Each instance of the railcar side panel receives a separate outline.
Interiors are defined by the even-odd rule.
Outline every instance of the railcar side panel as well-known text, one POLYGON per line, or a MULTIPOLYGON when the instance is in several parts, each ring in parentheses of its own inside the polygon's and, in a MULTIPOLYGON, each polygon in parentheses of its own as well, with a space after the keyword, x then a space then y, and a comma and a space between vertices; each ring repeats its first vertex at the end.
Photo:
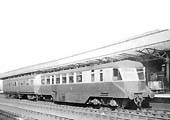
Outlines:
POLYGON ((56 99, 54 100, 59 101, 66 102, 70 102, 77 103, 75 102, 81 103, 85 103, 91 95, 91 97, 106 97, 123 98, 128 98, 127 92, 123 91, 112 82, 108 82, 102 83, 103 82, 99 82, 97 83, 91 83, 77 84, 73 84, 57 85, 53 85, 51 91, 51 92, 54 91, 56 95, 56 99))
POLYGON ((103 70, 104 78, 104 82, 112 82, 113 80, 113 68, 106 68, 104 69, 103 70))
MULTIPOLYGON (((91 75, 90 77, 91 72, 89 71, 83 71, 82 74, 83 83, 90 83, 91 81, 91 75)), ((76 80, 75 78, 74 80, 76 80)))
POLYGON ((3 81, 4 91, 6 93, 34 93, 34 86, 33 82, 34 80, 34 76, 25 76, 21 77, 8 79, 3 81))
POLYGON ((35 94, 39 94, 39 90, 41 85, 41 75, 36 75, 33 82, 34 88, 35 89, 33 89, 35 94))

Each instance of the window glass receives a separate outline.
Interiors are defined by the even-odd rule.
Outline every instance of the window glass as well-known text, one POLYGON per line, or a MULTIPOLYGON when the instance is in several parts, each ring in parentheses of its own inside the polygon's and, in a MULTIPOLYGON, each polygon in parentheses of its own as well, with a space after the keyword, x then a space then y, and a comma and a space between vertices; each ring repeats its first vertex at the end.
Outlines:
POLYGON ((45 83, 45 77, 43 75, 41 78, 41 84, 44 85, 45 83))
POLYGON ((66 83, 67 78, 66 80, 66 74, 62 74, 62 83, 66 83))
POLYGON ((60 75, 56 75, 56 84, 60 84, 60 75))
POLYGON ((26 81, 23 81, 23 85, 26 85, 26 81))
POLYGON ((95 81, 95 77, 94 70, 91 70, 91 81, 94 82, 95 81))
POLYGON ((31 78, 30 83, 32 86, 33 84, 33 80, 31 78))
POLYGON ((91 75, 91 81, 94 82, 95 80, 95 74, 93 72, 91 75))
POLYGON ((103 73, 100 73, 100 81, 103 81, 103 73))
POLYGON ((69 83, 73 83, 74 81, 74 75, 75 74, 71 73, 69 75, 69 83))
POLYGON ((20 83, 22 87, 23 83, 23 82, 20 83))
POLYGON ((139 80, 138 75, 136 71, 136 68, 119 68, 119 70, 121 73, 122 77, 124 81, 135 81, 139 80))
POLYGON ((76 75, 76 82, 82 82, 82 72, 77 72, 76 75))
POLYGON ((114 67, 113 72, 113 76, 116 77, 118 76, 118 69, 115 69, 114 67))
POLYGON ((50 85, 50 78, 48 78, 46 80, 48 85, 49 83, 50 85))
POLYGON ((137 73, 138 73, 139 80, 144 80, 144 73, 143 69, 137 69, 137 73))
POLYGON ((14 86, 17 86, 17 81, 15 81, 14 86))
POLYGON ((118 80, 122 80, 122 78, 120 74, 119 70, 114 68, 113 71, 113 76, 118 78, 116 79, 118 80))
POLYGON ((28 80, 26 83, 27 87, 29 84, 28 80))
POLYGON ((54 84, 54 76, 52 76, 52 84, 54 84))

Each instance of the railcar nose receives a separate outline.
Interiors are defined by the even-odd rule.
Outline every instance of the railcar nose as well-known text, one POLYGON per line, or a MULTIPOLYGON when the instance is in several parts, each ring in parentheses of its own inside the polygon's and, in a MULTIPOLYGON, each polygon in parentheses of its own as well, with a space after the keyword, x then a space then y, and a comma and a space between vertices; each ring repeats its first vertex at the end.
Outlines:
POLYGON ((128 92, 129 94, 130 92, 130 98, 133 99, 137 96, 135 95, 140 95, 142 97, 148 97, 153 98, 154 97, 154 93, 147 87, 145 81, 135 81, 131 82, 125 83, 125 88, 128 92))
POLYGON ((126 81, 128 82, 124 82, 124 86, 127 91, 131 93, 138 93, 144 90, 145 88, 146 90, 146 85, 145 81, 126 81))
POLYGON ((148 97, 153 98, 154 94, 153 93, 146 85, 145 81, 125 81, 117 83, 117 85, 126 91, 130 99, 134 99, 136 93, 137 94, 141 94, 143 98, 144 97, 148 97))

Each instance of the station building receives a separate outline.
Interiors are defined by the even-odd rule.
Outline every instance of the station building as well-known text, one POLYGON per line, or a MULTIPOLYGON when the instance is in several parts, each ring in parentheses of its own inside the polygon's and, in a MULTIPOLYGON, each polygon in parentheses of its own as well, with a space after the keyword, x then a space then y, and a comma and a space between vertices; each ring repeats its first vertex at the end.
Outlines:
POLYGON ((152 89, 155 93, 162 94, 170 94, 170 30, 166 29, 167 30, 157 30, 145 33, 128 39, 124 41, 123 41, 99 48, 71 56, 57 60, 30 66, 14 70, 0 74, 0 79, 4 80, 11 77, 16 77, 21 76, 26 74, 30 74, 48 72, 52 72, 59 69, 68 69, 76 67, 82 67, 87 65, 100 64, 128 59, 142 62, 144 65, 146 69, 145 74, 146 72, 146 83, 150 89, 152 89))

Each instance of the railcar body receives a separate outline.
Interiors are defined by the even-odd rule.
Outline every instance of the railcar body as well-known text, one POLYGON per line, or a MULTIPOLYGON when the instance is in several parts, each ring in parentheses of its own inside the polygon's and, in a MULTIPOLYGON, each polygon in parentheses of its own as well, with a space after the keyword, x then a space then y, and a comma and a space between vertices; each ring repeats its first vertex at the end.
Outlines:
POLYGON ((9 95, 14 95, 31 99, 52 99, 53 101, 73 103, 82 103, 91 104, 98 105, 96 104, 115 106, 123 106, 127 107, 132 101, 138 106, 142 106, 143 101, 148 104, 147 99, 153 97, 153 94, 150 89, 146 86, 145 79, 145 69, 142 63, 134 61, 129 60, 121 61, 89 66, 59 71, 48 73, 30 75, 13 78, 6 79, 3 83, 4 88, 4 92, 9 95))

